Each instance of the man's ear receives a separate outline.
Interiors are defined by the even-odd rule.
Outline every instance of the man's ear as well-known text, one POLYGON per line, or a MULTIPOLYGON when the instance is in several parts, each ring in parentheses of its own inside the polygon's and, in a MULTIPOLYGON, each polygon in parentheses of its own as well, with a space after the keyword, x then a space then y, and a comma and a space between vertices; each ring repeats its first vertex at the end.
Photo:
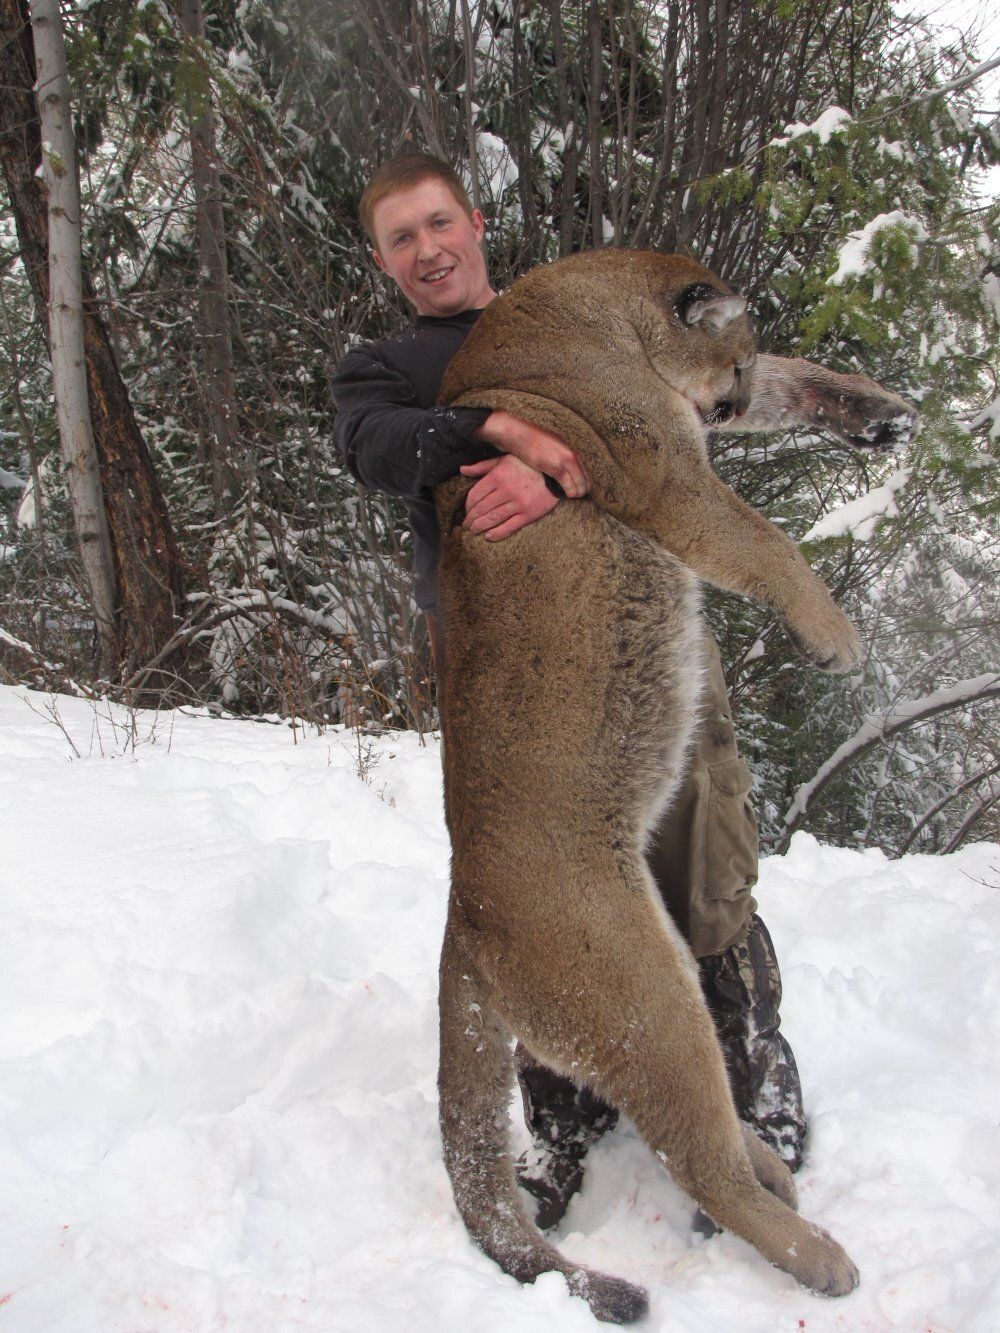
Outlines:
POLYGON ((378 251, 373 249, 372 254, 375 262, 379 269, 384 272, 385 270, 385 266, 381 257, 378 251))
POLYGON ((477 241, 482 241, 485 233, 485 221, 482 213, 479 209, 474 208, 470 216, 475 233, 477 241))

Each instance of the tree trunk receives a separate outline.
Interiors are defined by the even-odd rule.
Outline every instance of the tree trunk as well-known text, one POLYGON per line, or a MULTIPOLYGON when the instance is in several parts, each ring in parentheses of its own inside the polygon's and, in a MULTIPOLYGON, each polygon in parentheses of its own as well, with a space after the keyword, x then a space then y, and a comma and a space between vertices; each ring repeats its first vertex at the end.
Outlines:
MULTIPOLYGON (((91 414, 113 554, 118 595, 117 622, 119 648, 125 671, 151 659, 174 634, 176 609, 182 594, 182 561, 172 531, 166 506, 100 316, 93 287, 85 270, 81 274, 84 343, 91 414)), ((40 322, 46 327, 49 292, 47 218, 36 174, 41 165, 41 136, 33 92, 36 78, 31 29, 25 0, 0 0, 0 162, 15 217, 21 255, 29 278, 40 322)))
POLYGON ((191 147, 200 270, 199 292, 207 404, 211 431, 212 486, 217 517, 232 511, 240 492, 237 458, 237 427, 225 227, 208 69, 201 62, 199 47, 205 37, 204 13, 201 0, 177 0, 177 14, 190 46, 190 57, 199 61, 204 77, 195 85, 188 83, 187 114, 191 147))
POLYGON ((115 622, 117 588, 98 462, 89 409, 82 320, 80 202, 64 42, 57 0, 32 0, 31 9, 38 81, 37 102, 45 151, 43 157, 43 179, 47 193, 49 253, 49 340, 54 395, 63 466, 80 553, 98 633, 100 671, 112 677, 120 665, 115 622))
POLYGON ((594 248, 601 248, 605 245, 603 173, 601 158, 601 95, 603 79, 603 59, 601 13, 597 0, 589 0, 587 11, 587 27, 590 49, 590 80, 588 92, 589 166, 589 218, 591 226, 591 243, 594 248))

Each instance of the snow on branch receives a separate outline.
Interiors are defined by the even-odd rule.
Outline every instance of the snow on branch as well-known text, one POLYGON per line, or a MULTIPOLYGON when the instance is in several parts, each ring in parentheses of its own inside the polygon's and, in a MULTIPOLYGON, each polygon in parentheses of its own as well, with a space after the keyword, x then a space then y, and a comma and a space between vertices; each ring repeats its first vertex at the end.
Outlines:
POLYGON ((258 626, 271 620, 280 612, 313 628, 338 636, 347 633, 347 622, 315 611, 287 598, 248 588, 236 596, 199 593, 189 595, 188 599, 196 608, 194 615, 186 621, 156 655, 136 670, 125 682, 125 689, 140 689, 154 669, 183 646, 206 636, 231 620, 244 619, 258 626), (205 619, 198 619, 198 612, 209 607, 215 608, 205 619))
POLYGON ((919 97, 911 99, 911 103, 919 103, 948 92, 960 90, 976 82, 984 76, 1000 66, 1000 57, 996 57, 979 64, 963 74, 948 82, 931 88, 919 97))
POLYGON ((1000 672, 991 672, 944 687, 921 699, 896 704, 864 720, 854 735, 840 745, 820 767, 811 779, 799 787, 785 815, 782 831, 774 849, 780 853, 787 850, 792 834, 802 826, 817 796, 832 780, 878 744, 899 732, 939 714, 977 702, 1000 696, 1000 672))
POLYGON ((76 683, 63 666, 49 661, 30 644, 0 627, 0 651, 0 667, 5 655, 17 664, 18 671, 27 670, 41 676, 46 683, 55 682, 64 690, 83 698, 94 698, 92 691, 76 683))
POLYGON ((838 267, 828 281, 834 285, 840 285, 846 278, 861 276, 870 265, 870 253, 875 237, 885 229, 898 226, 907 229, 912 235, 912 263, 916 263, 917 243, 927 239, 926 229, 920 219, 899 209, 890 212, 877 215, 860 230, 849 233, 848 238, 838 252, 838 267))
POLYGON ((903 468, 895 471, 882 485, 822 516, 802 538, 802 542, 811 542, 850 534, 856 541, 866 541, 871 538, 880 519, 897 516, 898 512, 895 496, 908 482, 911 469, 903 468))
POLYGON ((969 423, 969 430, 973 431, 988 426, 988 433, 991 439, 1000 438, 1000 395, 975 416, 969 423))
POLYGON ((783 135, 771 139, 768 146, 784 146, 793 140, 811 134, 817 136, 821 144, 826 145, 833 134, 842 132, 848 128, 852 122, 850 114, 840 107, 834 105, 827 108, 811 123, 796 122, 785 125, 783 135))

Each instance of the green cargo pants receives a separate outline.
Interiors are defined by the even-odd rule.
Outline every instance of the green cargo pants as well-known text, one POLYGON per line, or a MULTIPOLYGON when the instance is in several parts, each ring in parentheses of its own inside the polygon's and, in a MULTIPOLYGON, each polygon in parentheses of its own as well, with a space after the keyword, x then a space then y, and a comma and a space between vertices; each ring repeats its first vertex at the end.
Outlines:
POLYGON ((687 774, 679 792, 660 820, 646 854, 648 864, 667 908, 697 958, 719 953, 744 940, 756 905, 750 892, 757 879, 758 838, 756 822, 749 796, 752 780, 748 767, 738 754, 719 649, 707 631, 704 637, 706 676, 701 717, 687 774))

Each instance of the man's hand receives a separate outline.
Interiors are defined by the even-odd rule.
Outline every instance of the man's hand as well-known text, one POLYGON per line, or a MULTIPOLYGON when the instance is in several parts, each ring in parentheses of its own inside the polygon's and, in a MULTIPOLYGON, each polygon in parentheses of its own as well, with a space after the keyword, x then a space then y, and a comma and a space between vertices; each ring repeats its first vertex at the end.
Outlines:
POLYGON ((466 514, 463 527, 492 541, 506 538, 551 511, 559 501, 549 490, 542 474, 512 454, 505 454, 499 458, 493 458, 461 467, 461 474, 480 478, 468 493, 466 500, 466 514))
POLYGON ((589 481, 586 472, 574 453, 561 439, 502 410, 492 412, 485 422, 474 433, 475 438, 490 444, 507 454, 515 456, 537 472, 550 476, 559 484, 567 498, 580 498, 588 493, 589 481))

